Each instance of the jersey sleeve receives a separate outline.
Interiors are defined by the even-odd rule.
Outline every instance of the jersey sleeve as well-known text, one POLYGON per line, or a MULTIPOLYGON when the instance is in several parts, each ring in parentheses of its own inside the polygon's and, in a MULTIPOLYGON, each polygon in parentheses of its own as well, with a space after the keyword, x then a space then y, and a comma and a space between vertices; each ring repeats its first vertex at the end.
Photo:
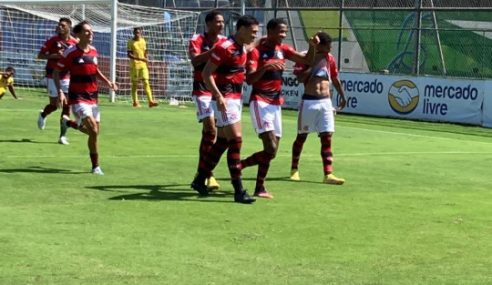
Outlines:
POLYGON ((248 53, 246 68, 248 71, 252 70, 256 70, 258 67, 259 56, 259 52, 257 48, 254 48, 253 50, 248 53))
POLYGON ((11 75, 7 81, 7 86, 12 86, 14 83, 14 79, 11 75))
POLYGON ((189 43, 189 54, 192 55, 199 55, 201 52, 201 45, 200 36, 201 35, 197 34, 193 36, 189 43))
POLYGON ((40 53, 47 55, 49 54, 50 47, 52 44, 52 38, 51 38, 47 40, 43 45, 40 50, 40 53))
POLYGON ((329 55, 328 61, 329 63, 330 77, 333 78, 337 78, 338 76, 338 71, 336 62, 334 56, 333 57, 330 53, 329 55))
POLYGON ((293 66, 293 71, 294 75, 299 76, 303 71, 307 69, 307 66, 305 64, 299 63, 295 63, 294 68, 293 66))
POLYGON ((55 68, 56 70, 61 71, 65 71, 69 69, 71 63, 69 54, 66 52, 65 51, 62 58, 58 60, 57 64, 55 68))
POLYGON ((295 52, 294 48, 286 44, 282 44, 281 47, 281 49, 283 53, 285 58, 290 59, 291 59, 295 52))
POLYGON ((227 49, 222 45, 218 45, 216 46, 215 46, 210 57, 210 61, 214 64, 218 66, 226 62, 228 58, 228 56, 227 49))

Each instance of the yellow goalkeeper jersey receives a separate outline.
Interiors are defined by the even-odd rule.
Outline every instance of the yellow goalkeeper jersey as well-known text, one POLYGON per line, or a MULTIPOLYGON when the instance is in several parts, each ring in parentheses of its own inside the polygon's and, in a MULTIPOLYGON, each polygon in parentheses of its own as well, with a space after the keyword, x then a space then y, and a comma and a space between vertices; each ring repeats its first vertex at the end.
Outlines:
MULTIPOLYGON (((134 40, 133 38, 128 41, 127 46, 127 50, 132 52, 134 56, 139 58, 143 58, 145 57, 146 45, 146 41, 142 38, 138 39, 140 40, 134 40)), ((132 68, 139 69, 144 68, 148 65, 143 61, 130 59, 130 65, 132 68)))
POLYGON ((7 87, 13 85, 14 81, 13 75, 8 78, 3 77, 5 76, 0 76, 0 93, 4 93, 5 92, 7 87))

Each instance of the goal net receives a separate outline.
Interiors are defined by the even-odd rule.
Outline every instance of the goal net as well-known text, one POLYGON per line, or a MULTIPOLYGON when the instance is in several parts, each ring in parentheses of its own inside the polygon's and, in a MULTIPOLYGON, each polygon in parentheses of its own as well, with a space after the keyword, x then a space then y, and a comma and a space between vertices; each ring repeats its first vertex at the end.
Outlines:
MULTIPOLYGON (((116 59, 115 78, 120 88, 116 93, 115 100, 131 100, 131 84, 129 76, 129 60, 127 56, 127 42, 133 35, 133 28, 138 27, 143 27, 143 36, 147 43, 149 62, 150 81, 154 96, 159 100, 168 100, 173 99, 181 101, 191 101, 192 77, 192 68, 188 58, 188 41, 195 32, 199 14, 194 12, 148 7, 118 3, 117 7, 116 36, 116 59)), ((0 0, 0 70, 10 65, 16 69, 15 82, 17 86, 33 89, 44 90, 46 83, 44 79, 46 61, 36 59, 38 53, 45 40, 55 35, 55 29, 60 17, 69 17, 74 25, 83 20, 88 20, 94 31, 94 39, 93 44, 99 52, 99 68, 109 79, 110 71, 112 31, 111 26, 111 2, 99 1, 101 3, 60 1, 60 3, 41 4, 25 1, 31 4, 2 4, 3 0, 0 0)), ((143 101, 147 99, 139 82, 139 96, 143 101)), ((100 92, 108 94, 108 90, 104 84, 100 84, 100 92)))

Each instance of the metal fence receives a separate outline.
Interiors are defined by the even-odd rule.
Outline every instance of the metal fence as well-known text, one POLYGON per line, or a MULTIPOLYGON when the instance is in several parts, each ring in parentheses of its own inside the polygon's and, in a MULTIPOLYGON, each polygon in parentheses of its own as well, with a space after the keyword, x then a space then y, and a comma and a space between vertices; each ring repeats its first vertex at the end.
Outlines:
MULTIPOLYGON (((200 1, 184 0, 180 1, 156 0, 126 0, 127 3, 188 10, 203 11, 202 16, 212 9, 220 9, 226 16, 227 27, 226 34, 232 31, 235 20, 242 14, 254 15, 261 23, 262 28, 271 18, 282 17, 288 19, 290 31, 288 42, 299 50, 307 49, 307 38, 319 30, 327 31, 334 39, 332 52, 338 60, 340 70, 353 72, 370 73, 425 75, 476 78, 492 78, 492 0, 270 0, 252 0, 232 1, 218 0, 200 1)), ((197 28, 199 32, 203 30, 203 19, 197 28)))

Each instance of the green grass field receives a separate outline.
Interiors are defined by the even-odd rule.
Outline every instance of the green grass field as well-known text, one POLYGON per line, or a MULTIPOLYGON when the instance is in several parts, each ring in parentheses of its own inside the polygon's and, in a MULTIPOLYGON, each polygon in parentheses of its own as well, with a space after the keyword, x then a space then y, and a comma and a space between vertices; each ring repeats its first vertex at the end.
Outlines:
MULTIPOLYGON (((278 156, 272 164, 266 185, 276 199, 258 201, 252 205, 234 204, 224 157, 215 172, 222 186, 220 191, 206 198, 199 198, 189 185, 195 173, 200 127, 196 122, 194 108, 162 105, 156 109, 132 109, 128 103, 101 103, 102 117, 100 160, 105 176, 91 176, 85 136, 72 130, 68 134, 71 144, 67 146, 57 144, 59 112, 48 118, 47 127, 43 132, 36 128, 37 111, 48 102, 45 96, 18 91, 23 100, 15 101, 7 94, 0 102, 0 192, 0 284, 276 284, 492 284, 492 182, 489 175, 492 162, 492 130, 475 127, 341 115, 337 115, 337 131, 334 137, 335 173, 348 181, 342 186, 323 185, 319 142, 313 134, 306 143, 300 166, 302 182, 288 182, 291 144, 295 135, 296 112, 284 111, 284 134, 278 156)), ((249 115, 245 109, 243 124, 244 130, 242 157, 258 150, 261 145, 252 130, 249 115)), ((250 189, 254 187, 256 168, 243 171, 244 184, 250 189)))

